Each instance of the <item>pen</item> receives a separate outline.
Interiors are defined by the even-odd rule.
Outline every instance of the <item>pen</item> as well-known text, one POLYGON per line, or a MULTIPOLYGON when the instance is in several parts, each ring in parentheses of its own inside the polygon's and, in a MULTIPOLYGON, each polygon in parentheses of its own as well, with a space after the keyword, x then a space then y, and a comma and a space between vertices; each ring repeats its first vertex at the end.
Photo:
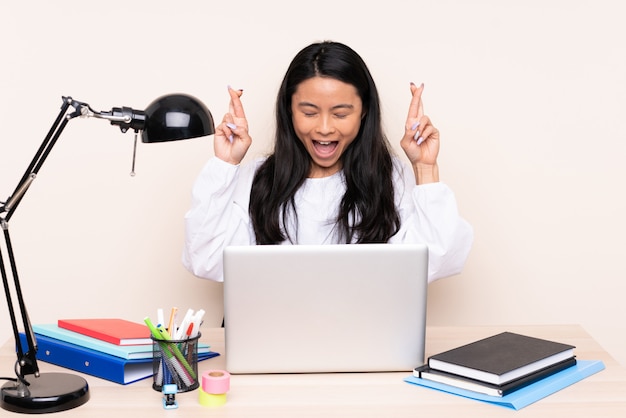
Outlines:
POLYGON ((178 308, 177 307, 173 307, 171 311, 171 312, 167 329, 170 334, 173 335, 174 335, 175 330, 174 329, 174 322, 177 312, 178 308))
POLYGON ((197 341, 197 340, 191 338, 192 332, 193 334, 194 324, 190 323, 187 329, 186 334, 188 343, 187 344, 187 353, 186 351, 188 361, 193 362, 194 357, 196 354, 196 350, 197 350, 195 345, 197 341))
POLYGON ((149 317, 145 317, 144 320, 155 340, 163 340, 163 337, 161 333, 153 323, 149 317))
POLYGON ((152 335, 155 340, 160 340, 156 343, 160 346, 160 350, 165 356, 165 358, 161 358, 161 364, 157 372, 157 384, 162 385, 164 377, 164 371, 163 369, 165 365, 169 368, 174 368, 170 361, 168 364, 167 358, 172 356, 171 352, 168 349, 166 344, 162 342, 163 337, 155 325, 154 325, 149 317, 145 317, 144 321, 148 327, 152 335))
POLYGON ((160 324, 164 324, 164 313, 162 308, 158 308, 157 311, 157 325, 160 324))
POLYGON ((192 309, 188 309, 184 317, 176 334, 176 338, 174 339, 181 340, 184 338, 187 327, 188 327, 193 315, 193 311, 192 309))
POLYGON ((192 334, 188 337, 192 338, 196 337, 198 335, 200 324, 201 326, 203 315, 204 317, 205 311, 201 309, 194 315, 192 322, 193 326, 192 334))

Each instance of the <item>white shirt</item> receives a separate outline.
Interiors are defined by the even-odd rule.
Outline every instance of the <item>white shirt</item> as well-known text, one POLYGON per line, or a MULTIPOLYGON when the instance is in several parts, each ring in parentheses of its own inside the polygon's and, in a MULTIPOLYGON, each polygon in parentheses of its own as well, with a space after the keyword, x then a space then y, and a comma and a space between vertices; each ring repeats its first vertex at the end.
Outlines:
MULTIPOLYGON (((223 281, 222 252, 227 245, 256 245, 255 237, 248 211, 251 186, 254 174, 262 159, 246 165, 232 165, 213 156, 204 166, 193 187, 191 207, 185 216, 185 243, 182 260, 185 267, 198 277, 223 281)), ((396 161, 394 173, 395 198, 401 221, 400 231, 390 239, 389 244, 410 243, 426 243, 429 250, 429 282, 461 272, 473 240, 473 228, 459 216, 456 201, 452 191, 444 182, 416 185, 413 171, 406 165, 396 161)), ((285 227, 296 244, 338 244, 334 229, 337 211, 345 190, 344 175, 340 172, 328 177, 307 179, 296 194, 297 224, 291 223, 285 227)))

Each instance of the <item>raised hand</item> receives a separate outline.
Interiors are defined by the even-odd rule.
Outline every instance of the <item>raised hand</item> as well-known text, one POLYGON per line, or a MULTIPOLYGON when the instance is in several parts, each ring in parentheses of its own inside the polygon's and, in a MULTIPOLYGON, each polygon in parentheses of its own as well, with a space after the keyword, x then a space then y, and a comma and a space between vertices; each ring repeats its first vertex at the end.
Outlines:
POLYGON ((405 126, 405 133, 400 143, 404 151, 414 168, 418 184, 435 181, 438 181, 438 176, 437 157, 439 152, 440 144, 439 131, 432 123, 429 117, 424 114, 422 96, 424 85, 418 87, 414 83, 410 83, 410 88, 412 97, 405 126))
POLYGON ((243 93, 243 90, 234 90, 229 85, 228 90, 230 97, 229 108, 229 112, 225 114, 222 121, 216 128, 214 139, 214 150, 215 156, 226 162, 233 164, 239 164, 244 157, 252 142, 252 140, 248 133, 248 124, 240 97, 243 93))

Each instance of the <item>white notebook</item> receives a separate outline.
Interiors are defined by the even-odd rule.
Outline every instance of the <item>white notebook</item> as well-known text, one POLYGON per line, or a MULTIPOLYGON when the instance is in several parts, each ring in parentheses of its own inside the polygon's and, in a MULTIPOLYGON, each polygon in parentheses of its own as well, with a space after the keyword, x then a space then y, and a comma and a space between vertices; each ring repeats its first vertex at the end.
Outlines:
POLYGON ((426 245, 376 244, 355 245, 292 245, 227 247, 224 252, 225 357, 227 370, 232 373, 284 373, 410 371, 424 362, 428 254, 426 245))

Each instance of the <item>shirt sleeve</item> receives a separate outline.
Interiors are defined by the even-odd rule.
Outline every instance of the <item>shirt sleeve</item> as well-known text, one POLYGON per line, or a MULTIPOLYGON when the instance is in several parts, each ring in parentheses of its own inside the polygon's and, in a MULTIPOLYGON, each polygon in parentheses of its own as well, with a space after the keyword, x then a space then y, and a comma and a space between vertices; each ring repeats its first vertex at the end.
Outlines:
POLYGON ((185 216, 185 238, 182 259, 183 265, 196 276, 221 282, 223 278, 223 250, 228 245, 250 245, 254 243, 251 232, 248 211, 249 191, 254 173, 254 165, 243 166, 233 165, 214 157, 206 163, 192 188, 191 205, 185 216))
POLYGON ((403 167, 396 189, 399 193, 399 207, 401 219, 401 227, 399 231, 389 242, 394 243, 424 243, 428 246, 429 258, 428 279, 429 283, 435 280, 457 274, 461 272, 469 254, 473 240, 473 227, 459 215, 457 204, 453 191, 445 184, 441 182, 419 185, 415 185, 414 175, 409 168, 403 167))

